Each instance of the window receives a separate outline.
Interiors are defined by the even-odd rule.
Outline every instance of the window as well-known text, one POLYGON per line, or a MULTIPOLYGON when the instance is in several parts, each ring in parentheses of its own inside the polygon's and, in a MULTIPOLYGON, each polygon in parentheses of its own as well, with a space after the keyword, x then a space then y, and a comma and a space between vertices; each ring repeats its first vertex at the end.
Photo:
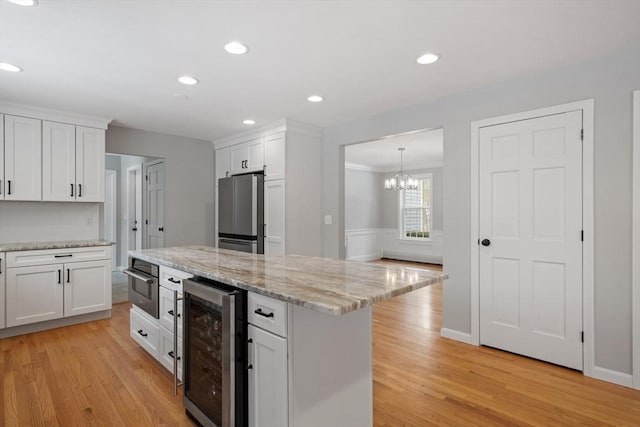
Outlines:
POLYGON ((427 174, 418 177, 418 189, 414 190, 404 190, 399 192, 400 204, 399 202, 400 210, 399 214, 400 222, 401 239, 421 240, 425 239, 429 239, 431 230, 432 174, 427 174))

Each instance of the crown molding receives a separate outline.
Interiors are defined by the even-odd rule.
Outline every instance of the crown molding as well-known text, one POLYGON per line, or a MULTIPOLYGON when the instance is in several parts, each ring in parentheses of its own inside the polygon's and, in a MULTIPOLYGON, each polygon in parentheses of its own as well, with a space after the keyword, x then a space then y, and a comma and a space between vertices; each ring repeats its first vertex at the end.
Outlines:
POLYGON ((93 128, 106 129, 112 120, 103 117, 93 116, 44 108, 30 105, 7 102, 0 99, 0 113, 43 120, 84 126, 93 128))
POLYGON ((317 139, 321 139, 323 134, 322 128, 309 124, 288 119, 281 119, 276 121, 252 128, 251 130, 244 131, 212 141, 216 149, 224 148, 255 139, 264 137, 278 133, 283 132, 299 134, 312 137, 317 139))

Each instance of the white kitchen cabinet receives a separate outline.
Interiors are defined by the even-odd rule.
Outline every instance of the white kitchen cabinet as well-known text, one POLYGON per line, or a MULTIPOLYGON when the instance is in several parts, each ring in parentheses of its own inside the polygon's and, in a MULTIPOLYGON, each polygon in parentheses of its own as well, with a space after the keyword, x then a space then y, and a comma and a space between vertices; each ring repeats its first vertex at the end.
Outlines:
POLYGON ((231 173, 232 175, 237 174, 260 171, 264 170, 264 141, 262 137, 254 140, 248 141, 240 144, 234 145, 230 147, 230 155, 231 173))
MULTIPOLYGON (((176 352, 174 348, 174 335, 165 328, 161 327, 159 330, 159 345, 157 358, 163 366, 173 374, 173 365, 176 352)), ((177 342, 178 372, 178 379, 182 381, 183 359, 183 353, 182 338, 179 337, 177 342)))
POLYGON ((4 132, 4 115, 0 113, 0 200, 4 200, 4 179, 5 181, 4 174, 4 145, 5 147, 4 140, 5 137, 4 132))
POLYGON ((111 308, 112 296, 111 275, 112 251, 110 246, 97 247, 10 252, 6 254, 5 280, 6 284, 6 328, 107 310, 111 308))
POLYGON ((156 320, 143 311, 134 306, 130 310, 130 336, 150 354, 155 358, 158 359, 160 342, 160 328, 155 321, 156 320))
POLYGON ((250 324, 248 325, 249 355, 248 385, 249 421, 249 427, 288 426, 288 383, 287 340, 250 324))
POLYGON ((230 148, 229 147, 225 148, 216 150, 216 163, 215 167, 216 179, 216 186, 218 183, 218 179, 228 177, 231 173, 231 169, 230 148))
POLYGON ((264 220, 265 226, 264 251, 265 255, 285 255, 285 180, 276 180, 274 181, 266 181, 264 184, 264 220))
POLYGON ((42 139, 41 120, 8 115, 4 115, 4 172, 3 183, 3 200, 10 200, 33 201, 42 199, 42 139))
POLYGON ((285 132, 275 134, 265 137, 264 149, 265 155, 265 181, 285 179, 285 132))
POLYGON ((64 265, 65 274, 64 305, 64 316, 66 317, 110 309, 112 300, 111 277, 111 272, 112 260, 102 260, 100 261, 77 262, 64 265))
POLYGON ((76 175, 77 191, 76 200, 87 202, 104 202, 105 192, 105 130, 86 127, 76 126, 76 175))
POLYGON ((11 327, 60 318, 63 317, 64 287, 63 278, 63 264, 58 264, 6 269, 6 326, 11 327))
POLYGON ((6 328, 5 327, 5 272, 4 274, 5 268, 5 254, 0 252, 0 329, 6 328))
MULTIPOLYGON (((161 285, 159 288, 159 322, 161 326, 165 328, 173 335, 174 331, 174 292, 161 285)), ((182 301, 178 301, 178 336, 182 338, 182 301)), ((179 292, 178 297, 183 296, 179 292)))
POLYGON ((42 199, 46 201, 72 201, 76 200, 77 191, 76 178, 76 130, 74 125, 46 121, 42 123, 43 135, 43 161, 42 165, 43 181, 43 194, 42 199))

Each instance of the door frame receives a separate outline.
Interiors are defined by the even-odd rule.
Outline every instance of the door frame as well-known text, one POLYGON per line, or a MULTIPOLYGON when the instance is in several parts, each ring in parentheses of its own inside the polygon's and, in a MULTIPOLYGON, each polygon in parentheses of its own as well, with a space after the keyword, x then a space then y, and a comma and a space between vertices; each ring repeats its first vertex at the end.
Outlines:
POLYGON ((640 265, 633 260, 640 258, 640 90, 636 90, 633 94, 633 181, 632 190, 633 194, 632 235, 632 349, 632 384, 634 388, 640 389, 640 265))
MULTIPOLYGON (((471 221, 470 246, 471 259, 470 278, 471 328, 470 343, 476 346, 480 345, 480 282, 479 277, 480 269, 478 239, 479 233, 480 202, 479 197, 479 133, 481 128, 490 126, 579 110, 583 110, 583 127, 584 131, 582 164, 583 168, 583 227, 584 233, 582 274, 583 272, 583 328, 584 332, 583 355, 583 375, 594 377, 594 349, 594 186, 594 99, 580 101, 471 122, 471 137, 470 141, 471 155, 471 200, 470 217, 471 221)), ((598 377, 615 383, 615 378, 601 378, 607 374, 603 372, 598 377)))
MULTIPOLYGON (((117 178, 117 170, 113 169, 105 169, 105 206, 106 206, 106 202, 109 195, 111 196, 111 226, 116 247, 121 246, 119 242, 120 241, 117 230, 117 201, 118 197, 117 178), (111 187, 110 191, 106 190, 107 185, 111 187)), ((112 257, 112 271, 116 271, 120 260, 117 259, 117 254, 112 257)), ((104 223, 106 229, 107 224, 105 220, 104 223)), ((106 219, 106 215, 103 215, 103 219, 106 219)))

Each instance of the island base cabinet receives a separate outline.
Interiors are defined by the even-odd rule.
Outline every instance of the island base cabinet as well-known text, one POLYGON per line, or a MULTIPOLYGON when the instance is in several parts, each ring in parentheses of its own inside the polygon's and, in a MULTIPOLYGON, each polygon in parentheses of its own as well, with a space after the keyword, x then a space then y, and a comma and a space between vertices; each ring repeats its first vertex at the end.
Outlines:
POLYGON ((158 360, 160 341, 160 327, 146 318, 147 316, 133 307, 130 311, 130 336, 150 354, 158 360))
POLYGON ((64 316, 72 316, 110 309, 112 300, 111 277, 112 260, 100 260, 102 261, 82 262, 65 265, 65 273, 64 310, 64 316))
POLYGON ((249 391, 248 401, 249 405, 249 427, 288 426, 288 401, 287 340, 274 334, 265 331, 249 323, 248 328, 249 354, 248 387, 249 391))
POLYGON ((11 327, 60 318, 63 317, 63 300, 64 296, 63 271, 63 265, 49 265, 6 269, 6 326, 11 327))
MULTIPOLYGON (((160 335, 159 340, 159 344, 158 359, 163 366, 173 374, 174 359, 175 353, 174 348, 174 334, 162 327, 160 327, 159 332, 160 335)), ((183 353, 182 339, 178 338, 177 346, 178 368, 178 379, 182 381, 182 374, 183 360, 182 351, 183 353)))

